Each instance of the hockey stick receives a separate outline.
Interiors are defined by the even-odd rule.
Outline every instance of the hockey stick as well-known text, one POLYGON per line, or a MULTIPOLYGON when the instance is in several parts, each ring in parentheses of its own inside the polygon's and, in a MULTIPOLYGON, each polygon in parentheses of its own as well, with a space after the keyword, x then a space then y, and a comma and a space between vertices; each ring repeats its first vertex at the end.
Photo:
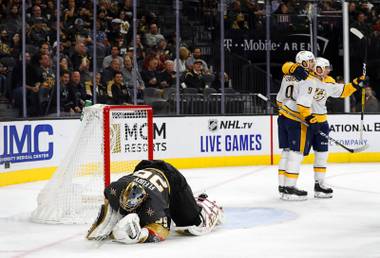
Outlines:
MULTIPOLYGON (((369 147, 368 145, 364 145, 356 149, 350 148, 344 145, 338 141, 326 134, 319 130, 318 133, 323 137, 341 147, 351 153, 356 153, 361 152, 365 150, 369 147)), ((263 95, 262 94, 258 94, 258 98, 259 97, 263 100, 270 103, 271 106, 280 110, 286 113, 291 116, 299 122, 308 127, 309 127, 309 124, 302 120, 297 117, 280 106, 278 106, 273 102, 263 95)))
MULTIPOLYGON (((365 43, 364 49, 363 68, 363 72, 362 72, 364 77, 366 76, 366 72, 367 54, 367 42, 365 36, 364 38, 364 34, 357 29, 355 28, 350 28, 350 32, 352 33, 361 40, 364 40, 364 45, 365 43)), ((361 115, 360 134, 360 140, 363 140, 363 132, 364 120, 365 100, 365 88, 363 87, 361 91, 361 115)))

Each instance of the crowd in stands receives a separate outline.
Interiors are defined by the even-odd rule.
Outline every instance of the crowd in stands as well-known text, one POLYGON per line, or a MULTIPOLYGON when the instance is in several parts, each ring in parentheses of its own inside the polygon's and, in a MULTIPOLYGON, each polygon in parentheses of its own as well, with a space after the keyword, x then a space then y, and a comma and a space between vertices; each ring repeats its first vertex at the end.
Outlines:
MULTIPOLYGON (((61 0, 60 33, 59 50, 57 42, 57 9, 55 0, 26 0, 27 5, 26 12, 26 83, 28 116, 41 116, 56 113, 56 84, 60 81, 60 112, 80 113, 86 102, 93 100, 93 75, 96 79, 96 98, 98 103, 116 104, 133 103, 134 90, 133 73, 136 77, 138 103, 144 103, 144 92, 146 88, 156 88, 162 91, 175 85, 176 81, 177 57, 179 66, 179 77, 182 87, 193 88, 202 93, 205 88, 220 88, 220 83, 213 68, 216 64, 212 64, 202 55, 202 48, 196 45, 180 44, 179 56, 175 57, 175 33, 162 33, 165 23, 159 13, 144 7, 144 0, 139 7, 137 28, 136 45, 133 45, 132 21, 132 0, 98 0, 96 21, 93 16, 93 3, 89 0, 61 0), (60 76, 56 79, 57 51, 60 51, 60 76), (136 49, 137 67, 133 66, 134 46, 136 49), (95 21, 97 37, 93 38, 93 25, 95 21), (96 48, 97 56, 92 56, 93 48, 96 48), (96 62, 97 69, 93 72, 93 62, 96 62)), ((22 15, 22 0, 0 0, 0 95, 5 96, 12 105, 18 108, 20 117, 22 114, 23 89, 22 84, 22 15)), ((256 32, 263 28, 265 9, 264 1, 238 0, 226 0, 227 8, 225 19, 226 29, 241 33, 256 32)), ((372 38, 380 37, 380 19, 378 6, 367 3, 360 4, 352 2, 350 6, 352 21, 372 38)), ((286 1, 274 0, 271 4, 273 14, 277 14, 276 19, 277 27, 285 26, 289 27, 296 26, 293 14, 305 14, 308 9, 307 4, 300 5, 299 1, 290 0, 286 1)), ((193 1, 207 30, 216 32, 218 25, 216 16, 218 1, 214 0, 193 1)), ((324 0, 318 5, 321 11, 341 10, 340 2, 324 0)), ((172 1, 168 0, 166 4, 172 7, 172 1)), ((230 80, 226 73, 225 80, 230 80)))

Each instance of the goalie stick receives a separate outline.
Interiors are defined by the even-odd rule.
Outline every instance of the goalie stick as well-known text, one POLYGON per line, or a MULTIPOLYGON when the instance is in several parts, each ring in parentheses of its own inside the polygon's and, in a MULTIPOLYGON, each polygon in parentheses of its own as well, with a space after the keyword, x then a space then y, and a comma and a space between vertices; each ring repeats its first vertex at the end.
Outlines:
MULTIPOLYGON (((354 148, 350 148, 344 145, 338 141, 326 134, 321 131, 318 131, 318 132, 321 136, 325 138, 346 150, 351 153, 356 153, 361 152, 367 149, 369 146, 366 144, 358 148, 352 149, 354 148)), ((258 97, 267 102, 271 104, 270 105, 286 113, 291 116, 304 125, 308 127, 309 127, 309 124, 295 116, 280 106, 278 106, 262 94, 258 94, 258 97)))
MULTIPOLYGON (((367 43, 366 38, 365 38, 363 33, 357 29, 352 27, 351 29, 350 27, 350 32, 352 33, 361 40, 364 40, 364 45, 365 43, 364 49, 363 68, 362 73, 364 77, 366 76, 366 72, 367 54, 367 43)), ((363 130, 365 103, 365 88, 363 87, 361 91, 361 115, 360 134, 360 140, 363 140, 363 130)))

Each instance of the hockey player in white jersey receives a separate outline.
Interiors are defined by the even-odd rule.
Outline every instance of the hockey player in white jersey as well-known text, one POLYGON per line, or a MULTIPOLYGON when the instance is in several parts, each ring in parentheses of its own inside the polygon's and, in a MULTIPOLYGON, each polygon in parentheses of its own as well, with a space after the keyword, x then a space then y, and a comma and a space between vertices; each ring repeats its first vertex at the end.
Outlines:
MULTIPOLYGON (((346 84, 337 84, 333 78, 328 75, 331 70, 330 62, 324 58, 320 57, 316 59, 315 74, 323 83, 314 87, 314 95, 307 93, 311 90, 304 87, 300 90, 304 90, 299 99, 298 105, 301 110, 303 110, 302 103, 304 103, 308 106, 311 99, 311 116, 315 117, 318 121, 317 126, 314 126, 314 130, 311 130, 311 146, 315 152, 314 167, 314 177, 315 181, 314 192, 314 197, 319 198, 331 198, 333 193, 332 189, 325 186, 324 181, 327 167, 328 149, 328 140, 317 132, 321 131, 328 136, 329 130, 329 125, 327 121, 327 113, 326 102, 328 97, 337 98, 345 98, 350 96, 358 89, 366 85, 363 77, 357 78, 352 83, 346 84)), ((308 110, 304 111, 308 115, 308 110)))
MULTIPOLYGON (((291 74, 285 74, 282 80, 280 89, 276 97, 276 101, 278 106, 280 106, 287 101, 292 99, 295 101, 293 94, 294 94, 294 88, 297 87, 298 82, 307 78, 309 72, 312 72, 315 64, 315 58, 313 53, 309 51, 300 51, 296 56, 296 63, 291 63, 289 69, 291 74)), ((289 148, 287 140, 287 135, 283 132, 286 132, 284 121, 285 119, 280 112, 277 120, 278 130, 278 135, 279 147, 282 149, 281 158, 279 162, 278 173, 278 180, 279 184, 278 189, 281 197, 284 192, 285 182, 285 177, 287 161, 289 153, 289 148)))
MULTIPOLYGON (((351 83, 345 84, 328 83, 321 81, 327 70, 322 62, 318 62, 314 69, 315 73, 310 75, 307 79, 299 82, 293 93, 294 99, 290 99, 284 102, 282 107, 287 112, 282 112, 285 118, 285 127, 286 131, 281 133, 286 135, 289 146, 289 153, 286 168, 284 193, 282 198, 288 200, 305 200, 308 192, 296 189, 296 185, 303 156, 308 154, 312 145, 316 152, 327 152, 328 148, 328 142, 326 138, 320 136, 319 130, 327 134, 329 129, 327 122, 327 110, 325 104, 328 97, 343 98, 349 96, 359 88, 363 86, 364 77, 354 79, 351 83), (306 127, 296 121, 300 119, 304 121, 310 126, 306 127)), ((322 188, 319 182, 315 186, 315 191, 322 192, 322 188)), ((285 73, 290 70, 291 64, 289 64, 283 69, 285 73)))

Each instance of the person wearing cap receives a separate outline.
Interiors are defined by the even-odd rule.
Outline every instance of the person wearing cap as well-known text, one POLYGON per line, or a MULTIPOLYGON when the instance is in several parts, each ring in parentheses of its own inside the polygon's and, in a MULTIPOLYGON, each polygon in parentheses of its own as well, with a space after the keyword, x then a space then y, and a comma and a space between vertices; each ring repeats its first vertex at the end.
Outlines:
POLYGON ((201 92, 206 86, 206 82, 205 77, 202 72, 203 66, 202 60, 198 59, 196 59, 193 64, 192 70, 188 71, 185 75, 184 83, 185 83, 187 88, 195 88, 199 91, 201 92))
POLYGON ((113 19, 111 22, 111 26, 110 30, 107 34, 107 38, 108 38, 111 44, 112 45, 116 45, 117 41, 116 43, 117 38, 121 36, 121 32, 120 32, 122 20, 120 19, 113 19))

